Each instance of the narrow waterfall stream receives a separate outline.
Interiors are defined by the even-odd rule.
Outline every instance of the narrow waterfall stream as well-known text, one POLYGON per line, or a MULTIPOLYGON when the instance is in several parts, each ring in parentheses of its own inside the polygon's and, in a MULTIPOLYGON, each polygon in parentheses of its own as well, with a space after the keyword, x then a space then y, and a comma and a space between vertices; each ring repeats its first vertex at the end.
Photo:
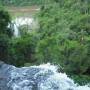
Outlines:
POLYGON ((2 63, 0 65, 0 90, 90 90, 90 87, 86 86, 77 86, 77 84, 74 84, 74 81, 68 77, 67 76, 65 73, 58 73, 57 68, 56 66, 48 64, 45 64, 37 66, 24 67, 20 68, 14 67, 16 66, 9 65, 2 63))
POLYGON ((32 27, 33 21, 34 23, 34 19, 33 18, 25 17, 21 17, 17 18, 14 20, 12 22, 13 27, 12 27, 14 30, 14 36, 18 37, 19 35, 19 27, 24 25, 28 25, 28 26, 32 27))

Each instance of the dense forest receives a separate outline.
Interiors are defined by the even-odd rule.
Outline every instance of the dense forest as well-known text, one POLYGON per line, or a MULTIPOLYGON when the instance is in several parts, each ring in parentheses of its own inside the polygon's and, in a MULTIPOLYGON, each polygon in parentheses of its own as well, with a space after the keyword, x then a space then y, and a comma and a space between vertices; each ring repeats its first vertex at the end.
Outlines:
MULTIPOLYGON (((26 33, 22 35, 18 38, 16 38, 13 36, 13 32, 12 28, 8 27, 7 27, 9 23, 11 26, 11 18, 8 12, 0 8, 0 60, 10 64, 12 64, 16 66, 24 66, 25 63, 30 63, 30 65, 37 64, 45 63, 49 62, 56 65, 60 66, 61 69, 69 74, 82 75, 86 75, 90 76, 90 0, 52 0, 52 3, 51 0, 23 0, 23 2, 21 3, 22 0, 1 0, 1 4, 6 5, 16 5, 14 6, 22 5, 20 6, 27 5, 32 5, 34 4, 41 5, 40 10, 36 16, 37 20, 38 18, 39 27, 38 29, 33 31, 30 33, 26 33)), ((89 80, 90 80, 90 79, 88 76, 89 80)))
POLYGON ((32 5, 36 5, 49 4, 55 1, 53 0, 22 0, 24 1, 20 0, 2 0, 0 1, 3 5, 8 6, 6 5, 10 6, 8 5, 15 6, 25 6, 32 5))

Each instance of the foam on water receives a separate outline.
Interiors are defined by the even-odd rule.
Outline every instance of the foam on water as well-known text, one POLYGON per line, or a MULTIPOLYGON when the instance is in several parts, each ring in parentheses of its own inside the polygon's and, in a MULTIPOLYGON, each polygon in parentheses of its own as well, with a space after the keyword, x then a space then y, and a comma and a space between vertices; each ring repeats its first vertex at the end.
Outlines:
MULTIPOLYGON (((27 67, 17 68, 13 66, 7 65, 5 64, 1 66, 0 71, 0 75, 5 76, 6 74, 7 82, 6 84, 5 84, 7 88, 7 89, 6 88, 0 89, 1 90, 86 90, 90 90, 90 87, 86 86, 77 86, 77 84, 75 84, 73 80, 68 77, 65 73, 59 73, 57 69, 58 69, 58 67, 53 65, 51 65, 48 63, 49 64, 38 65, 40 66, 35 66, 27 67)), ((3 83, 1 80, 0 83, 2 82, 3 83)), ((1 84, 0 86, 2 87, 1 84)))

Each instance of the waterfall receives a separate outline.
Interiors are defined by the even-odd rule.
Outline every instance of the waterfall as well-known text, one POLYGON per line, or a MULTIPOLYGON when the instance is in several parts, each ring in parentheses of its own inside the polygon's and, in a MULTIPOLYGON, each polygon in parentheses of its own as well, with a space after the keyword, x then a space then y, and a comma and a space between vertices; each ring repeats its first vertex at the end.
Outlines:
POLYGON ((12 28, 14 29, 14 36, 18 37, 19 35, 19 27, 24 25, 28 25, 28 26, 32 27, 32 26, 34 19, 33 18, 25 17, 20 17, 18 18, 17 18, 12 21, 12 26, 13 24, 12 28))
POLYGON ((0 90, 90 90, 90 87, 86 86, 88 85, 84 86, 77 86, 77 84, 75 84, 73 80, 68 77, 65 73, 60 73, 57 71, 58 67, 53 65, 51 65, 48 63, 49 64, 44 64, 37 66, 24 67, 18 68, 14 66, 10 65, 8 65, 3 63, 1 64, 0 65, 0 90))

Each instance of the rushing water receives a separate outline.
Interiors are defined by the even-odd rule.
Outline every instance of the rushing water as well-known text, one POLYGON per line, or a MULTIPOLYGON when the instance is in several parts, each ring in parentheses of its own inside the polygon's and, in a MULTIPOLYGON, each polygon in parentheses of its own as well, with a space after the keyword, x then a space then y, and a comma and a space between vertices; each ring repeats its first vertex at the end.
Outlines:
POLYGON ((57 68, 56 66, 48 64, 38 65, 40 66, 35 66, 27 67, 17 68, 13 66, 2 63, 0 65, 0 90, 90 90, 90 87, 86 86, 76 86, 78 85, 74 84, 74 81, 68 77, 67 76, 65 73, 58 73, 57 68))
POLYGON ((18 17, 20 18, 16 18, 16 19, 12 21, 12 23, 14 30, 14 36, 17 36, 15 37, 19 36, 19 27, 23 25, 27 25, 31 27, 34 21, 34 19, 33 18, 25 17, 18 17))

